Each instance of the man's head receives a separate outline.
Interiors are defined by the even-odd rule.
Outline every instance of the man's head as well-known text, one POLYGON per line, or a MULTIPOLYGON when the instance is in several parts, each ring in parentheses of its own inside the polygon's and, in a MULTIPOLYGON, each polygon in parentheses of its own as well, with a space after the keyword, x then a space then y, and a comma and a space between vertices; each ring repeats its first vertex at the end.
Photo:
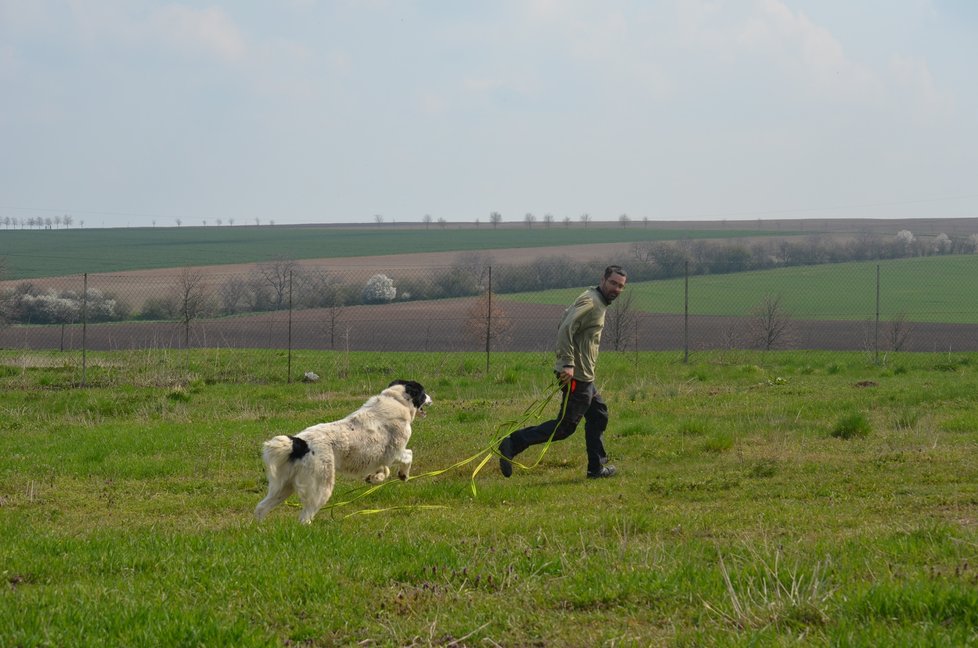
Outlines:
POLYGON ((606 299, 609 303, 615 300, 623 290, 627 280, 627 276, 625 271, 621 266, 615 265, 610 265, 605 270, 599 288, 606 299))

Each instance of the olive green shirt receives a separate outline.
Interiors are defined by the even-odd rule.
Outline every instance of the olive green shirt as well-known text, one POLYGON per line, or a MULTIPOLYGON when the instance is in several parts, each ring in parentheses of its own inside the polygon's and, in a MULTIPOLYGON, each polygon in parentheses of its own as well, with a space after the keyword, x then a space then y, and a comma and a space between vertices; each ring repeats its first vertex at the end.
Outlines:
POLYGON ((578 297, 574 304, 566 309, 559 324, 557 334, 555 371, 559 373, 564 367, 574 367, 574 379, 584 382, 595 382, 595 369, 606 312, 609 304, 596 286, 587 290, 578 297))

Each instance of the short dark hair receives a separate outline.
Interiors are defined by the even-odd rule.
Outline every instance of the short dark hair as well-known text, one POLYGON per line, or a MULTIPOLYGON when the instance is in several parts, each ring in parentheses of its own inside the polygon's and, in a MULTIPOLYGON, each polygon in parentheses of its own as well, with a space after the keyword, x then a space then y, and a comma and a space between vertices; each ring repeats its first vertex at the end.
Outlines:
POLYGON ((605 270, 603 277, 606 279, 610 277, 613 274, 617 274, 627 278, 627 273, 621 266, 617 265, 608 265, 605 270))

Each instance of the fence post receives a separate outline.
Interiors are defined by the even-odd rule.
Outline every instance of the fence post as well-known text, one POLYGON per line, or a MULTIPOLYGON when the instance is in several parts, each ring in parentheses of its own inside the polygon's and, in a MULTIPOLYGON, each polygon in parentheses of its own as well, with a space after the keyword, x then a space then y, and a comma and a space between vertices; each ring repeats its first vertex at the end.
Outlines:
POLYGON ((689 266, 688 259, 684 261, 684 358, 683 360, 684 364, 688 364, 689 351, 688 340, 688 287, 689 275, 688 268, 689 266))
POLYGON ((486 347, 486 374, 488 375, 490 368, 490 350, 491 330, 492 306, 491 302, 492 288, 492 281, 491 264, 488 269, 487 316, 486 347))
POLYGON ((292 373, 291 369, 292 365, 292 335, 293 293, 293 271, 289 270, 289 275, 288 310, 288 336, 287 369, 288 373, 287 378, 287 384, 292 383, 292 373))
POLYGON ((879 366, 879 338, 880 316, 880 265, 877 263, 876 270, 876 303, 875 326, 875 330, 874 349, 875 353, 874 358, 874 363, 879 366))
POLYGON ((87 273, 83 273, 83 280, 82 314, 82 371, 81 386, 86 387, 87 355, 87 273))

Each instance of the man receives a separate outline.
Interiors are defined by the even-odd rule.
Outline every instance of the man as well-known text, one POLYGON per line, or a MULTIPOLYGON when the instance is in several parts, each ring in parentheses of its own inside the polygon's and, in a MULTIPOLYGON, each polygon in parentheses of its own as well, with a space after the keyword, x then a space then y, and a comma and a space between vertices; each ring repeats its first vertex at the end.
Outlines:
POLYGON ((557 331, 555 372, 563 393, 560 410, 557 418, 538 425, 517 430, 502 440, 499 446, 501 472, 506 478, 512 475, 512 459, 532 445, 544 443, 552 437, 555 441, 565 439, 575 431, 581 419, 585 418, 585 440, 588 460, 587 477, 592 478, 612 477, 616 472, 614 466, 606 465, 607 459, 602 440, 608 421, 608 408, 595 387, 595 368, 607 307, 620 295, 626 284, 626 272, 618 265, 607 266, 598 286, 590 288, 580 295, 572 306, 565 310, 557 331))

